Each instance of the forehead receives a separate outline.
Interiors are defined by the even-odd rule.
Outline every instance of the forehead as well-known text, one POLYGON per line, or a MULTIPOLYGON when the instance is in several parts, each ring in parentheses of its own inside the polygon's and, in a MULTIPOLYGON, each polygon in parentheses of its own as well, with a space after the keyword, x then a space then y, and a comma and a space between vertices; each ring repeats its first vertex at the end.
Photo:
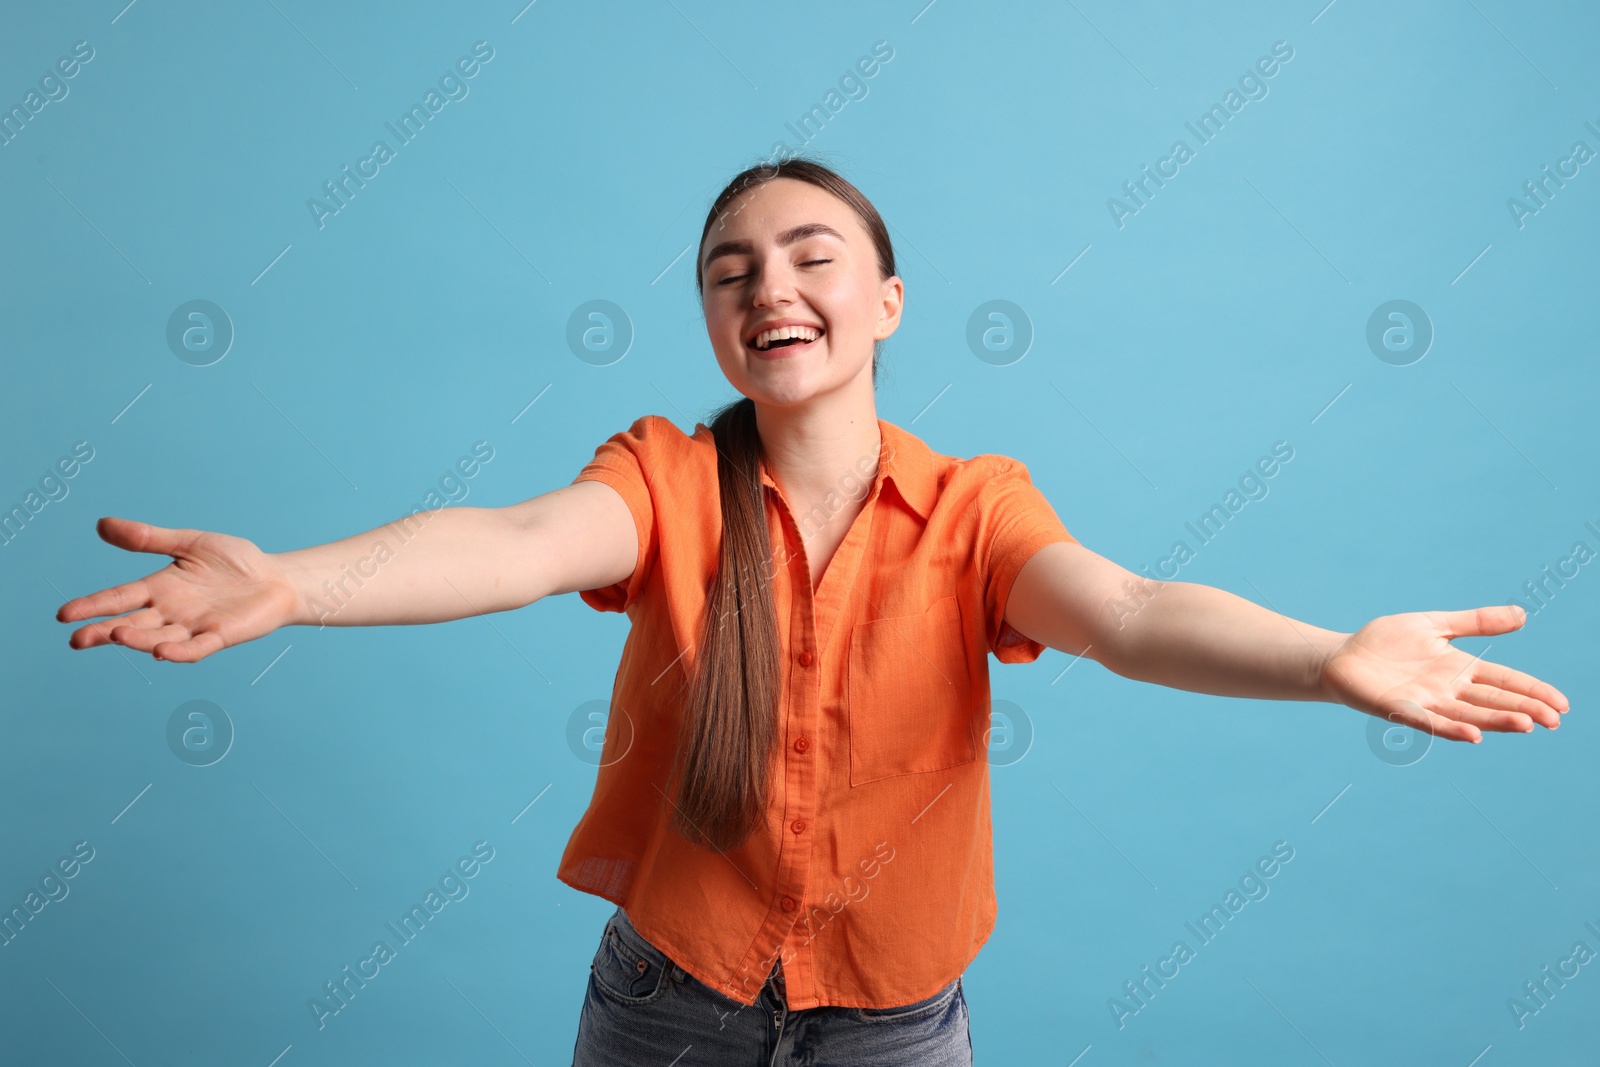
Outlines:
POLYGON ((841 233, 847 241, 866 239, 867 235, 853 209, 827 190, 797 179, 777 178, 753 187, 741 193, 728 203, 708 230, 705 244, 708 249, 722 241, 743 239, 760 240, 797 225, 815 222, 826 223, 841 233))

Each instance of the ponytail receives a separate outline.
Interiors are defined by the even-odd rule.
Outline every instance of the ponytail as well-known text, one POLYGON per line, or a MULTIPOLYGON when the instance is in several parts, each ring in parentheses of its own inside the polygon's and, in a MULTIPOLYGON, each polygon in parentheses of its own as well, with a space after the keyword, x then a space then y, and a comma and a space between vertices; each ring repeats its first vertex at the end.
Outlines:
POLYGON ((719 568, 712 585, 679 741, 674 824, 693 843, 725 851, 743 841, 765 813, 777 728, 780 664, 764 487, 760 477, 761 448, 753 401, 744 397, 722 408, 710 424, 716 446, 722 525, 719 568))

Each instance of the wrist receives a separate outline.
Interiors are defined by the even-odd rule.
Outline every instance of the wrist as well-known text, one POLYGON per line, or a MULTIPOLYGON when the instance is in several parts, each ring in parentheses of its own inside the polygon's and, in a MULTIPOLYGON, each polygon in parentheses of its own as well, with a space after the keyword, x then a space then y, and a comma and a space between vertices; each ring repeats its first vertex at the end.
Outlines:
POLYGON ((287 593, 284 617, 280 625, 306 625, 315 620, 309 606, 311 576, 297 557, 296 551, 276 554, 269 554, 269 558, 283 578, 287 593))
POLYGON ((1312 699, 1343 704, 1343 699, 1330 681, 1333 675, 1330 666, 1333 657, 1336 653, 1352 635, 1335 631, 1324 630, 1310 637, 1314 651, 1310 654, 1308 684, 1312 699))

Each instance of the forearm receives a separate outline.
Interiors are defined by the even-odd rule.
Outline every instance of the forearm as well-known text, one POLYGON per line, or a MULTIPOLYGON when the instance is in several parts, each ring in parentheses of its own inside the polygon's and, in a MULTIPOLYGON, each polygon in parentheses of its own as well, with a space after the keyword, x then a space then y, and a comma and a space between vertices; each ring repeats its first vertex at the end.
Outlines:
POLYGON ((351 538, 274 555, 299 594, 299 610, 290 624, 348 626, 433 623, 524 606, 548 593, 536 541, 502 509, 457 506, 418 512, 351 538))
POLYGON ((1349 635, 1295 621, 1227 591, 1195 583, 1165 581, 1134 613, 1120 616, 1102 635, 1100 662, 1116 673, 1134 679, 1186 690, 1219 695, 1282 700, 1335 700, 1320 685, 1325 659, 1349 635))

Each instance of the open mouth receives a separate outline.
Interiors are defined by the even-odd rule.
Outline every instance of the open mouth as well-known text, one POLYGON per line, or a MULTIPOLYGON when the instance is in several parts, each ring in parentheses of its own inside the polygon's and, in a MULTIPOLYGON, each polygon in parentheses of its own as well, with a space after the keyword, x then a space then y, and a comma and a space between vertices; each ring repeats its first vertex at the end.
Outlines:
POLYGON ((810 345, 823 336, 824 332, 821 328, 809 326, 788 326, 762 331, 747 343, 749 347, 760 353, 774 353, 786 350, 800 349, 810 345))

